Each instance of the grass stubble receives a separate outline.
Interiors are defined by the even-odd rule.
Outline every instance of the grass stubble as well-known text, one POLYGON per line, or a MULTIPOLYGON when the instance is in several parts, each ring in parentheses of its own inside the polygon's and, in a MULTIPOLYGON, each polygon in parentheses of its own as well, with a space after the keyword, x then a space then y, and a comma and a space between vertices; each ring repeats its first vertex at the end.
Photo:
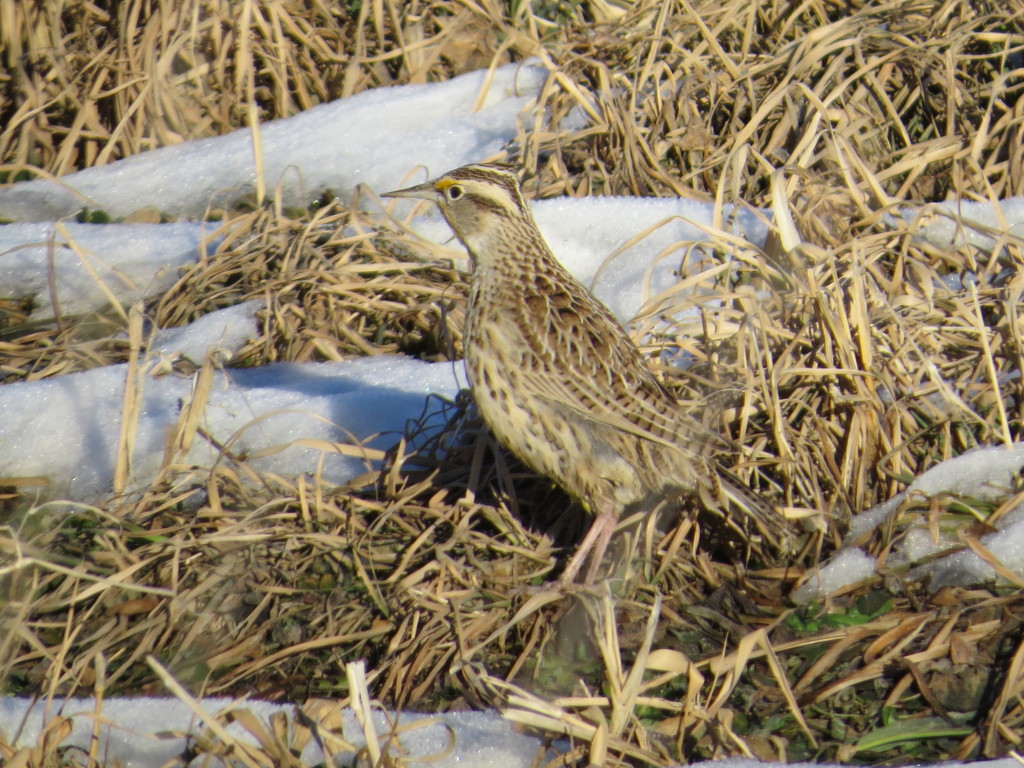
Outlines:
MULTIPOLYGON (((373 707, 438 711, 495 706, 539 733, 569 737, 568 761, 644 766, 723 756, 899 763, 1008 754, 1023 737, 1024 645, 1019 587, 947 588, 932 594, 894 569, 819 606, 795 608, 786 597, 798 579, 839 543, 849 515, 891 497, 916 473, 974 447, 1019 437, 1022 346, 1020 243, 1009 236, 993 251, 934 248, 894 213, 952 197, 992 201, 1023 193, 1020 3, 912 2, 121 3, 116 13, 103 5, 16 2, 1 5, 0 172, 8 180, 59 175, 159 147, 297 113, 315 104, 383 85, 436 81, 479 68, 539 55, 555 72, 522 127, 515 152, 532 196, 584 195, 682 196, 716 203, 720 231, 725 203, 770 209, 776 219, 767 243, 746 243, 716 232, 714 251, 732 258, 684 278, 703 289, 700 314, 667 324, 662 296, 633 325, 637 338, 649 339, 652 365, 711 425, 743 446, 734 469, 794 522, 799 547, 752 555, 718 538, 714 521, 675 516, 666 532, 636 528, 632 576, 645 585, 617 598, 557 599, 521 587, 544 583, 584 522, 546 482, 497 450, 463 397, 447 406, 448 424, 413 424, 383 464, 342 487, 256 472, 228 444, 213 470, 194 470, 181 460, 192 441, 211 438, 203 431, 201 410, 213 372, 223 361, 179 361, 161 374, 195 377, 192 398, 169 436, 161 477, 140 493, 85 507, 33 502, 44 495, 46 478, 6 478, 0 495, 0 678, 4 693, 39 697, 230 694, 303 702, 311 724, 266 730, 243 704, 209 723, 197 750, 255 764, 293 764, 298 747, 316 737, 341 750, 335 711, 320 700, 346 698, 367 724, 366 764, 397 761, 365 715, 373 707), (238 744, 220 726, 232 718, 247 724, 259 746, 238 744), (684 371, 657 364, 660 351, 688 352, 695 365, 684 371), (582 109, 590 123, 578 131, 559 130, 562 117, 582 109), (970 272, 957 288, 946 277, 970 272)), ((247 299, 263 301, 262 330, 229 364, 253 366, 398 352, 440 362, 459 358, 466 279, 450 262, 451 252, 425 245, 383 214, 364 214, 339 201, 288 211, 274 201, 272 182, 246 205, 217 212, 222 239, 173 289, 140 307, 46 324, 25 323, 26 306, 0 304, 0 375, 5 383, 125 362, 138 366, 146 318, 157 328, 177 325, 247 299)), ((968 499, 914 500, 864 545, 882 561, 892 545, 911 528, 957 531, 963 546, 978 548, 987 515, 1006 513, 968 499)), ((56 746, 65 721, 56 720, 33 750, 0 752, 42 766, 68 759, 56 746)), ((117 482, 124 485, 138 390, 126 396, 117 482)))

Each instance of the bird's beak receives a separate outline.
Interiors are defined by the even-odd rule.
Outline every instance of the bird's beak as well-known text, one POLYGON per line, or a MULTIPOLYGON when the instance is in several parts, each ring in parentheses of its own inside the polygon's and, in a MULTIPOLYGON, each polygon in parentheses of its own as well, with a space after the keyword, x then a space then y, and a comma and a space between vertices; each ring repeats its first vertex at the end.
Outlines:
POLYGON ((383 193, 382 197, 423 199, 435 202, 439 202, 442 198, 439 192, 435 187, 433 181, 429 181, 422 184, 399 190, 383 193))

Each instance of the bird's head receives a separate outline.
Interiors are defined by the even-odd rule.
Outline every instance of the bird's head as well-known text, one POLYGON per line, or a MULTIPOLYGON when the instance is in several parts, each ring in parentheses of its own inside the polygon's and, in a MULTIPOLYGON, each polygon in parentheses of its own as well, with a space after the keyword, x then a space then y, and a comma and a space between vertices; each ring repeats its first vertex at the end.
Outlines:
POLYGON ((510 225, 533 222, 530 211, 522 195, 518 178, 511 165, 502 163, 489 163, 463 166, 426 183, 384 194, 388 197, 424 199, 435 202, 451 227, 476 260, 484 253, 495 248, 510 225))

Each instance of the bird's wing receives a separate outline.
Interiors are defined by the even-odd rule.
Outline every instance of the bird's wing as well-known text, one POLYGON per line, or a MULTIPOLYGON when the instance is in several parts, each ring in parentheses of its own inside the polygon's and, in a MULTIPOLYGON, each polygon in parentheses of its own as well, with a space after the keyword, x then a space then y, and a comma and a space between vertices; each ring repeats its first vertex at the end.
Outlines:
MULTIPOLYGON (((574 297, 564 296, 550 295, 521 303, 519 312, 545 307, 550 316, 546 324, 537 322, 538 317, 520 318, 513 324, 520 329, 527 353, 517 374, 526 388, 553 407, 585 421, 676 450, 693 463, 709 468, 698 475, 708 482, 697 483, 702 502, 710 509, 740 509, 777 552, 788 548, 790 533, 786 520, 745 487, 743 482, 717 463, 712 454, 737 448, 724 436, 716 434, 684 412, 678 402, 655 377, 637 348, 607 308, 584 293, 574 297)), ((726 514, 727 524, 741 531, 741 525, 726 514)))
POLYGON ((527 339, 528 347, 544 358, 519 373, 531 391, 550 404, 585 420, 694 455, 731 447, 726 439, 713 433, 683 413, 676 400, 655 377, 640 353, 622 327, 601 303, 578 298, 562 301, 548 296, 546 302, 550 316, 543 339, 538 334, 544 324, 521 322, 520 329, 536 329, 538 338, 527 339))

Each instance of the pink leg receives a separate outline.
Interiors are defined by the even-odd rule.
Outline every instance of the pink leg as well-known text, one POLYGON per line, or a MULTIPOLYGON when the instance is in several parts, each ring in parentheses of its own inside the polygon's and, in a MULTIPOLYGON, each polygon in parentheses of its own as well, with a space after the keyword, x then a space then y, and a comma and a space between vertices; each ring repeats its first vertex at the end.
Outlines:
POLYGON ((559 584, 566 585, 573 582, 580 571, 588 556, 592 557, 584 583, 589 584, 593 582, 596 577, 609 542, 617 524, 617 514, 613 508, 606 508, 599 513, 592 523, 590 528, 568 563, 559 579, 559 584))

